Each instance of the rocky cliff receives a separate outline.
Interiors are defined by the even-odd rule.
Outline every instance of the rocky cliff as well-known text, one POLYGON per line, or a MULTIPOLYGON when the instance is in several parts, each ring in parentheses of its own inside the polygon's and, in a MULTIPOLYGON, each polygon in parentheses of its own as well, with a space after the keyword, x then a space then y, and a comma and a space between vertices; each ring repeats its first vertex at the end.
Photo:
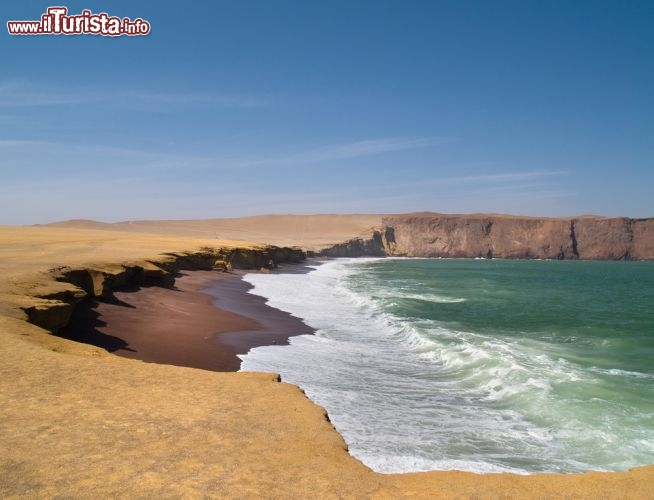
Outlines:
POLYGON ((589 217, 569 218, 539 218, 492 215, 444 215, 427 213, 383 217, 381 228, 373 229, 370 234, 324 249, 321 254, 327 256, 399 256, 422 257, 531 259, 654 260, 654 218, 642 219, 589 217))
POLYGON ((394 231, 392 227, 384 227, 382 228, 373 228, 366 234, 335 245, 324 249, 319 252, 320 256, 337 257, 351 257, 395 255, 396 249, 394 231))
POLYGON ((281 263, 298 263, 306 258, 305 252, 298 248, 263 246, 262 247, 206 248, 192 252, 173 252, 165 254, 156 259, 117 264, 73 267, 59 267, 50 271, 51 279, 73 286, 44 294, 36 294, 34 298, 38 303, 23 308, 29 322, 51 332, 56 332, 67 324, 77 303, 84 299, 104 296, 116 289, 130 285, 141 286, 157 286, 170 287, 174 285, 175 277, 181 270, 207 270, 256 269, 274 267, 281 263))

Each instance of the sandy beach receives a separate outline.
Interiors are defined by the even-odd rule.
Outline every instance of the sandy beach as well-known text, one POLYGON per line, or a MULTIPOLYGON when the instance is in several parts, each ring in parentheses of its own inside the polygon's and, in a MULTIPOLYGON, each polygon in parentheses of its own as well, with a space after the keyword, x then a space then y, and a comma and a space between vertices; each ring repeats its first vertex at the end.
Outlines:
MULTIPOLYGON (((178 277, 174 288, 144 287, 137 292, 112 288, 113 284, 146 277, 164 277, 174 263, 203 263, 209 248, 261 252, 266 250, 248 243, 142 233, 77 229, 0 227, 0 360, 0 400, 4 401, 0 417, 0 495, 4 498, 89 497, 294 498, 650 498, 654 482, 654 467, 641 467, 628 472, 571 474, 479 474, 451 471, 402 474, 377 474, 349 455, 345 442, 332 426, 324 410, 309 400, 299 387, 281 382, 276 374, 250 373, 227 373, 163 364, 169 350, 183 349, 173 339, 169 325, 184 331, 186 351, 177 357, 192 363, 209 362, 199 349, 218 349, 227 368, 238 351, 246 348, 252 337, 265 335, 270 326, 257 301, 244 302, 240 281, 217 271, 196 272, 178 277), (66 321, 70 304, 91 293, 97 294, 98 310, 91 315, 92 328, 113 344, 115 355, 105 349, 60 338, 26 320, 66 321), (157 349, 161 339, 147 327, 128 329, 130 310, 156 322, 170 349, 157 349), (74 269, 83 287, 55 279, 74 269), (201 291, 218 279, 217 300, 201 291), (126 357, 151 351, 153 363, 126 357), (167 313, 162 315, 156 305, 164 303, 167 313), (236 329, 248 333, 237 341, 236 329)), ((280 342, 298 325, 286 317, 280 342)))
POLYGON ((247 293, 251 287, 239 278, 244 272, 222 273, 207 271, 184 272, 176 279, 174 288, 148 287, 117 291, 108 298, 84 302, 78 305, 68 326, 57 333, 61 337, 98 346, 119 356, 150 362, 217 371, 238 371, 241 363, 236 354, 244 354, 255 346, 287 343, 289 335, 307 334, 313 331, 300 320, 266 305, 264 299, 247 293))

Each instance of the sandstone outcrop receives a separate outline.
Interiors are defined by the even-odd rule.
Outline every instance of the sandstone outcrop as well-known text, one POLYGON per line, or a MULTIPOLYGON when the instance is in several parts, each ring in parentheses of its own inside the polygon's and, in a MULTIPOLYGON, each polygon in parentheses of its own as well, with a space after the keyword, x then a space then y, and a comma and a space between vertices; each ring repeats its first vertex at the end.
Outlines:
POLYGON ((319 255, 331 257, 350 257, 373 256, 380 256, 393 255, 395 251, 395 237, 392 227, 385 227, 373 229, 367 234, 327 248, 321 251, 319 255))
POLYGON ((29 322, 51 332, 56 332, 68 323, 76 304, 83 299, 105 296, 113 290, 130 285, 139 286, 155 286, 170 287, 174 285, 175 275, 181 270, 209 270, 216 269, 216 263, 222 263, 217 270, 246 269, 257 269, 281 263, 299 263, 307 257, 302 249, 268 246, 257 248, 204 248, 196 252, 167 253, 158 260, 149 260, 130 263, 79 267, 80 268, 60 267, 52 270, 51 275, 56 281, 71 285, 62 291, 36 295, 37 303, 23 308, 29 322))
POLYGON ((597 217, 557 218, 540 218, 491 215, 444 215, 428 213, 384 216, 381 228, 374 229, 370 234, 321 250, 321 255, 336 257, 387 256, 466 258, 548 259, 629 260, 654 260, 654 219, 607 218, 597 217))

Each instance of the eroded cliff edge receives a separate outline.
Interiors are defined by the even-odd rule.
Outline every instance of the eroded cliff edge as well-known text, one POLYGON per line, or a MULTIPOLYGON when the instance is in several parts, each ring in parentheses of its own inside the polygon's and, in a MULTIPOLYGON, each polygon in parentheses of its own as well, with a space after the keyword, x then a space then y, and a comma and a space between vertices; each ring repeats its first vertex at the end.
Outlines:
POLYGON ((306 253, 298 248, 263 246, 259 247, 213 248, 208 247, 188 252, 170 252, 153 259, 117 264, 89 265, 72 267, 62 266, 50 270, 49 274, 52 280, 61 283, 61 287, 50 288, 42 293, 34 293, 28 304, 20 307, 29 322, 54 333, 67 324, 77 303, 84 299, 104 296, 116 289, 130 285, 173 287, 176 275, 183 270, 210 270, 227 271, 233 269, 256 269, 274 267, 281 263, 298 263, 306 259, 306 253))
POLYGON ((574 218, 540 218, 493 215, 445 215, 429 213, 419 213, 383 217, 381 227, 371 229, 370 233, 322 250, 321 255, 335 257, 388 256, 467 258, 545 259, 624 260, 654 260, 654 218, 633 219, 627 218, 580 217, 574 218))

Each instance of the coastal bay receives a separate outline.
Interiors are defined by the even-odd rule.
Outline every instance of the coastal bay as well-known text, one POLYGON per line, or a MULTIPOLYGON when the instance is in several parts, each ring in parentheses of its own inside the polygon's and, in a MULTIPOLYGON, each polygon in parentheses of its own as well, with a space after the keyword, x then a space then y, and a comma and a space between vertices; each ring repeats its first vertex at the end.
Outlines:
POLYGON ((289 334, 304 334, 313 331, 297 318, 266 305, 263 298, 246 293, 252 287, 240 279, 242 272, 222 273, 211 271, 186 271, 176 278, 174 288, 150 287, 116 291, 108 299, 87 301, 77 306, 69 324, 57 334, 61 337, 98 346, 119 356, 143 361, 217 371, 238 371, 240 364, 239 354, 245 354, 254 346, 286 343, 289 334))

